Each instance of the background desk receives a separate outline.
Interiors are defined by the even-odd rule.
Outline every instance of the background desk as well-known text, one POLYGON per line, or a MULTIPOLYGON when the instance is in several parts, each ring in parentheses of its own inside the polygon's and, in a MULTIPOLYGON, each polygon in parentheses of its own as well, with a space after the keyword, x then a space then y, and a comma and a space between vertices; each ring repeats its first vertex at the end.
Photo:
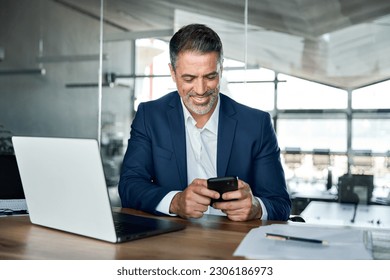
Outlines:
POLYGON ((355 226, 376 229, 390 229, 390 206, 376 205, 366 205, 360 204, 357 206, 355 218, 354 222, 351 221, 354 215, 355 205, 334 202, 312 201, 309 204, 301 214, 301 216, 305 219, 306 223, 311 223, 325 225, 334 225, 355 226))
POLYGON ((315 201, 337 202, 338 199, 337 194, 331 193, 327 191, 313 190, 307 190, 309 191, 301 192, 293 192, 290 197, 292 201, 292 214, 295 215, 300 215, 304 209, 308 206, 310 202, 315 201))
MULTIPOLYGON (((30 224, 29 216, 13 216, 0 218, 0 259, 60 259, 64 260, 71 259, 160 259, 240 259, 232 255, 244 237, 251 228, 272 223, 258 220, 243 222, 233 222, 224 217, 207 215, 200 219, 186 220, 179 218, 158 217, 162 219, 172 219, 187 225, 186 229, 179 231, 118 244, 114 244, 47 228, 30 224)), ((122 209, 123 212, 145 216, 151 216, 142 212, 129 209, 122 209)))

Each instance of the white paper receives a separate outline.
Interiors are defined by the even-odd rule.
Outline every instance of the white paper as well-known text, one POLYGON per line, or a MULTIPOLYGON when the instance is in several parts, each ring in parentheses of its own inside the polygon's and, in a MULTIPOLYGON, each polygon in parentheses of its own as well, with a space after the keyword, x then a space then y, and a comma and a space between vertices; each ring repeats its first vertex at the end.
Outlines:
POLYGON ((337 227, 309 226, 304 224, 300 225, 282 224, 273 224, 275 225, 263 226, 252 229, 244 238, 236 250, 233 256, 241 256, 250 259, 273 259, 318 260, 341 260, 372 259, 372 255, 371 250, 366 248, 364 241, 364 231, 357 229, 337 227), (327 242, 327 245, 300 241, 285 240, 287 241, 266 238, 266 233, 271 233, 304 238, 319 239, 327 242))

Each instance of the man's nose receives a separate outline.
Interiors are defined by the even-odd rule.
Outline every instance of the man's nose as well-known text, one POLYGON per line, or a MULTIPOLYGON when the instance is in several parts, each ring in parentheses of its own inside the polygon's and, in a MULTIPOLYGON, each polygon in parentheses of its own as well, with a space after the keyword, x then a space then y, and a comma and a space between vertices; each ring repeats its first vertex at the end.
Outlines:
POLYGON ((204 79, 199 79, 196 81, 195 88, 194 87, 195 91, 198 95, 204 95, 206 92, 206 87, 207 89, 206 82, 205 83, 204 79))

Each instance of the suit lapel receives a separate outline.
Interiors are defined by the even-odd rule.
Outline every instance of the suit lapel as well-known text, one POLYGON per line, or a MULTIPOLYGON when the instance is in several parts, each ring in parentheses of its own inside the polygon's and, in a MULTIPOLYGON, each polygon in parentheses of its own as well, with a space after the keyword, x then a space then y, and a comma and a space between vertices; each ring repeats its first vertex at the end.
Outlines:
POLYGON ((170 102, 169 104, 171 108, 167 110, 167 114, 169 123, 169 127, 172 138, 174 153, 176 158, 178 170, 180 178, 181 185, 186 188, 187 184, 187 174, 186 151, 186 136, 185 132, 184 119, 179 95, 177 94, 170 102))
POLYGON ((217 155, 217 176, 226 176, 227 168, 231 153, 237 122, 237 120, 232 117, 236 112, 232 106, 228 101, 224 95, 220 94, 220 99, 221 103, 220 106, 220 110, 218 130, 217 155))

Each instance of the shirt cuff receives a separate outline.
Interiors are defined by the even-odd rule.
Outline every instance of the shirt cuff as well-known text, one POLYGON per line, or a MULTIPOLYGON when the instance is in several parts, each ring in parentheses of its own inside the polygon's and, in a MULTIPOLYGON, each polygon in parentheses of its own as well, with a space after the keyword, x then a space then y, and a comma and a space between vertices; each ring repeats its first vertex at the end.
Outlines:
POLYGON ((173 198, 176 194, 180 192, 181 191, 171 191, 162 199, 158 205, 157 204, 156 211, 171 216, 178 216, 175 214, 173 214, 169 212, 170 206, 171 203, 173 198))
POLYGON ((260 219, 263 220, 268 220, 268 213, 266 208, 264 204, 260 198, 256 197, 256 200, 257 198, 261 206, 262 210, 262 215, 260 219))

